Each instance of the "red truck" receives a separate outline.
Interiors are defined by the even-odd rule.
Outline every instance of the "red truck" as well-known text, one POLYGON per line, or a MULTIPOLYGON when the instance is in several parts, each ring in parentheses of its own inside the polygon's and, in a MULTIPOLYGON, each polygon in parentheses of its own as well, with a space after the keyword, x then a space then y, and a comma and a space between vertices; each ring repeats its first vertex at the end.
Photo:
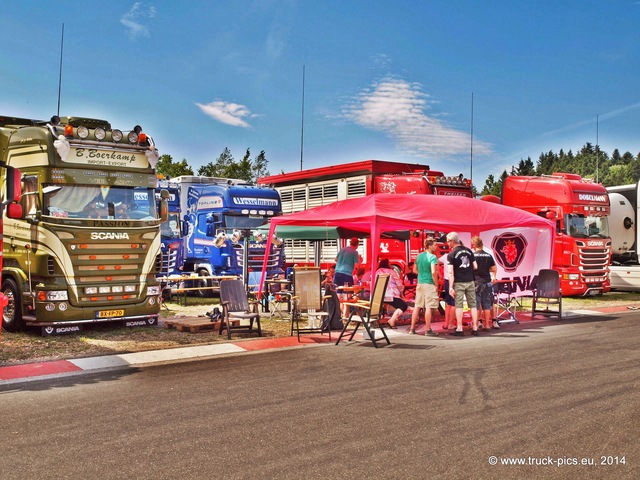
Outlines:
POLYGON ((501 204, 518 208, 556 221, 556 232, 554 240, 553 268, 560 273, 562 296, 580 296, 601 294, 610 291, 609 268, 611 256, 611 239, 609 234, 608 217, 610 210, 609 196, 604 186, 589 179, 583 179, 580 175, 565 173, 553 173, 552 175, 534 176, 509 176, 503 181, 501 204))
MULTIPOLYGON (((405 194, 428 194, 473 197, 471 181, 461 176, 445 176, 441 171, 432 171, 428 165, 401 163, 377 160, 366 160, 357 162, 329 166, 274 175, 258 179, 259 184, 273 186, 280 192, 283 214, 296 212, 346 199, 361 197, 376 193, 405 194)), ((392 267, 401 272, 405 272, 408 261, 414 259, 421 250, 422 242, 426 235, 440 232, 411 231, 410 234, 409 251, 404 240, 396 239, 383 239, 379 245, 379 254, 389 258, 392 267)), ((315 252, 312 242, 301 240, 286 240, 285 252, 288 264, 313 264, 315 252)), ((319 261, 324 265, 333 263, 340 246, 337 240, 324 240, 322 247, 322 255, 319 261)), ((363 242, 360 247, 365 264, 370 256, 370 246, 368 242, 363 242)))

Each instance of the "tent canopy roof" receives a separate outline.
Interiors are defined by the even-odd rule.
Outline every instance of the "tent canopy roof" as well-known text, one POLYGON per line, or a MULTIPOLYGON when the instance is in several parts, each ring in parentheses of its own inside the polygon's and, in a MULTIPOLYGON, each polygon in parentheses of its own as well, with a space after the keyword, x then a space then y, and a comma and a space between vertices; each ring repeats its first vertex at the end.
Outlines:
POLYGON ((554 228, 554 222, 516 208, 469 198, 434 195, 385 194, 373 194, 364 197, 345 200, 303 211, 272 218, 271 225, 322 226, 334 226, 356 231, 371 233, 375 223, 379 231, 390 231, 420 229, 430 229, 443 232, 458 231, 475 233, 492 229, 524 227, 554 228))

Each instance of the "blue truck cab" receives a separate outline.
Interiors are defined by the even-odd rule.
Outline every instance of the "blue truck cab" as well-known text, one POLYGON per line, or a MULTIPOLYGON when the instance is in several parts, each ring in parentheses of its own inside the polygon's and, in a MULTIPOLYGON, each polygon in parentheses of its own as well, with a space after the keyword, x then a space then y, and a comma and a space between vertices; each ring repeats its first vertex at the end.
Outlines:
MULTIPOLYGON (((272 244, 269 253, 265 252, 266 240, 259 231, 264 231, 271 217, 282 214, 282 208, 279 193, 273 188, 250 185, 240 180, 210 177, 182 176, 171 179, 171 183, 164 188, 169 191, 169 223, 163 226, 163 252, 168 252, 169 268, 184 274, 194 274, 200 277, 224 275, 243 275, 249 285, 254 284, 255 278, 262 270, 264 255, 268 255, 267 278, 284 273, 285 262, 283 245, 272 244), (175 267, 171 261, 174 248, 180 248, 175 257, 175 267), (170 220, 179 218, 178 229, 170 220), (174 192, 179 201, 176 206, 173 201, 174 192)), ((204 280, 196 282, 200 286, 216 287, 217 281, 204 280)))
POLYGON ((161 190, 167 190, 169 194, 168 202, 168 220, 161 224, 161 250, 162 260, 159 275, 166 276, 180 274, 183 267, 183 241, 181 231, 180 188, 178 184, 165 179, 160 179, 156 191, 156 199, 159 203, 161 190))

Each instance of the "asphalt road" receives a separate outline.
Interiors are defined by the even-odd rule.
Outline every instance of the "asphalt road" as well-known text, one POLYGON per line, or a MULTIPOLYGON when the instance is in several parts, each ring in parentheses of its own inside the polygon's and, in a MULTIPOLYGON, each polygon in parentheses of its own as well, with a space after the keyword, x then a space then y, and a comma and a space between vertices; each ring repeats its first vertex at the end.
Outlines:
POLYGON ((511 325, 498 332, 475 338, 402 336, 390 347, 375 350, 369 343, 282 350, 130 370, 113 371, 0 386, 0 479, 141 479, 276 478, 281 479, 350 478, 472 478, 476 479, 533 478, 640 478, 640 391, 640 317, 634 312, 613 315, 511 325))

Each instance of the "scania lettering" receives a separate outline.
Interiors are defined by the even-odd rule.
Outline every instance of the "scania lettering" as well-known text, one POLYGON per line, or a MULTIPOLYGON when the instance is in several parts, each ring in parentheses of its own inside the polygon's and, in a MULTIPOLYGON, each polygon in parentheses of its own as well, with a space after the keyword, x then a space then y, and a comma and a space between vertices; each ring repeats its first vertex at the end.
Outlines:
POLYGON ((557 227, 554 242, 553 268, 560 273, 562 296, 575 296, 601 294, 610 290, 609 267, 611 252, 611 239, 609 235, 609 224, 607 216, 610 212, 610 204, 606 189, 600 184, 575 174, 555 173, 549 176, 509 176, 504 180, 501 200, 502 204, 518 208, 556 221, 557 227))
POLYGON ((158 316, 160 288, 155 277, 157 260, 159 256, 161 219, 157 213, 155 198, 156 178, 154 168, 159 155, 152 140, 138 125, 128 132, 112 128, 108 121, 86 118, 53 116, 49 122, 13 117, 0 117, 0 162, 22 169, 21 217, 5 216, 5 261, 2 272, 2 290, 9 299, 9 305, 3 317, 3 327, 14 332, 26 325, 40 327, 43 334, 70 331, 85 323, 114 321, 156 320, 158 316))
MULTIPOLYGON (((376 193, 405 194, 419 194, 473 197, 470 181, 460 176, 447 177, 442 172, 430 170, 428 165, 400 163, 376 160, 363 161, 279 174, 261 178, 257 182, 262 185, 274 185, 281 197, 283 213, 293 213, 342 200, 360 197, 376 193)), ((302 240, 285 240, 285 251, 288 264, 314 264, 317 259, 324 265, 333 263, 339 248, 338 240, 327 239, 322 242, 321 255, 318 259, 317 242, 302 240)), ((397 271, 405 272, 408 261, 414 259, 422 249, 422 243, 428 232, 412 231, 408 244, 404 239, 384 238, 378 246, 379 254, 389 259, 391 264, 397 271)), ((366 264, 370 255, 370 242, 364 240, 359 248, 366 264)), ((441 244, 442 250, 447 249, 446 244, 441 244)))
POLYGON ((129 239, 129 236, 127 232, 91 232, 91 239, 129 239))

